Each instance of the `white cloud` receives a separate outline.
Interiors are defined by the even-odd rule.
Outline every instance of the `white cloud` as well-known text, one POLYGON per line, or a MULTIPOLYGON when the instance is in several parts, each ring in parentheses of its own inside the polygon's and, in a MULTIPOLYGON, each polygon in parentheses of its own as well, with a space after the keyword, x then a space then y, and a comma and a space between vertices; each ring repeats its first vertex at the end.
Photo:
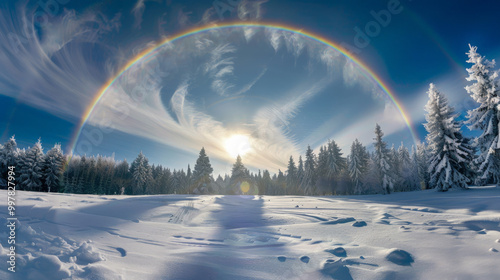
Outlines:
POLYGON ((251 27, 244 27, 243 30, 246 41, 249 42, 251 39, 256 33, 257 32, 255 28, 251 27))
POLYGON ((207 74, 213 78, 211 85, 212 90, 216 92, 219 96, 224 96, 228 95, 230 89, 234 88, 233 84, 227 81, 227 76, 232 76, 234 69, 234 57, 230 55, 236 53, 236 48, 230 44, 222 44, 218 45, 209 52, 211 57, 209 61, 205 63, 204 70, 207 74))
POLYGON ((286 98, 278 101, 274 104, 269 104, 258 111, 252 120, 255 127, 255 134, 257 139, 262 142, 262 150, 268 151, 285 164, 290 155, 296 155, 298 151, 297 143, 289 136, 288 126, 291 120, 299 113, 300 109, 305 103, 323 90, 329 83, 331 79, 323 79, 304 90, 296 89, 292 92, 288 94, 286 98))
POLYGON ((275 29, 266 29, 266 33, 270 42, 271 45, 274 49, 276 53, 279 49, 281 45, 282 37, 281 32, 275 29))
POLYGON ((131 13, 134 17, 134 27, 141 30, 141 26, 145 9, 146 7, 146 2, 155 2, 160 3, 163 1, 161 0, 137 0, 136 4, 134 6, 131 11, 131 13))
POLYGON ((229 74, 232 74, 234 70, 234 67, 232 65, 229 65, 225 66, 219 70, 218 71, 215 75, 216 78, 221 78, 229 74))
POLYGON ((262 18, 263 12, 262 8, 262 4, 267 2, 267 0, 262 1, 255 1, 241 0, 238 5, 237 10, 238 18, 241 20, 257 20, 262 18))
POLYGON ((245 93, 249 91, 264 75, 267 71, 267 68, 264 68, 258 76, 253 80, 247 84, 243 86, 240 90, 234 93, 233 95, 240 95, 245 93))
POLYGON ((341 60, 344 59, 344 58, 341 53, 337 51, 330 47, 325 47, 324 50, 319 52, 320 54, 320 59, 327 67, 329 73, 332 74, 334 73, 334 69, 338 68, 338 64, 339 65, 341 60))
POLYGON ((145 8, 145 3, 144 5, 145 0, 138 0, 133 8, 131 12, 134 16, 135 20, 134 26, 139 29, 141 28, 142 18, 145 8))
POLYGON ((0 80, 1 94, 16 98, 20 101, 58 116, 73 118, 80 118, 85 106, 102 85, 102 74, 107 75, 99 65, 89 63, 89 45, 98 44, 101 37, 110 32, 117 31, 120 25, 119 19, 121 15, 117 14, 110 20, 100 13, 87 12, 78 14, 71 10, 62 10, 61 16, 53 17, 47 17, 48 21, 37 30, 31 21, 35 10, 21 4, 17 4, 15 9, 10 12, 5 10, 0 11, 0 64, 5 71, 0 71, 0 80))
POLYGON ((288 50, 289 51, 294 54, 295 57, 299 57, 302 53, 306 47, 305 38, 301 35, 297 33, 286 32, 282 32, 282 37, 286 46, 288 50))

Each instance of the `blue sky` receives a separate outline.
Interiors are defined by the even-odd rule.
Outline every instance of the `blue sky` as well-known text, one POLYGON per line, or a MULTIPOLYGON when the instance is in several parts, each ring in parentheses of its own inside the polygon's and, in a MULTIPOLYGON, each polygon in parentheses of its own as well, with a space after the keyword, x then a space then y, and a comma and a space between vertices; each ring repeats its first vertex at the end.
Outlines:
MULTIPOLYGON (((425 139, 423 107, 427 99, 426 92, 429 83, 434 82, 461 114, 474 106, 463 87, 468 84, 465 80, 466 54, 469 43, 478 46, 480 53, 491 60, 500 57, 500 48, 495 10, 500 6, 494 1, 482 1, 473 5, 465 1, 446 2, 414 1, 242 1, 236 6, 230 6, 235 1, 84 1, 59 0, 45 8, 37 1, 14 1, 1 3, 0 46, 0 117, 1 143, 14 134, 21 148, 31 146, 40 136, 46 149, 59 142, 67 152, 82 115, 100 88, 140 51, 165 38, 197 26, 236 20, 269 22, 296 27, 319 35, 339 44, 356 46, 356 30, 363 30, 375 21, 373 14, 390 14, 390 19, 370 36, 366 46, 357 45, 354 55, 376 73, 393 91, 411 117, 420 139, 425 139)), ((107 92, 90 117, 77 143, 75 153, 104 154, 131 161, 142 150, 152 162, 178 169, 194 163, 200 147, 204 145, 218 173, 230 172, 234 150, 244 153, 243 161, 253 169, 285 170, 287 156, 303 154, 307 145, 317 148, 329 139, 337 140, 346 154, 348 146, 356 137, 369 147, 376 122, 380 123, 390 144, 412 146, 413 139, 393 104, 374 81, 363 77, 363 70, 329 47, 293 33, 263 28, 227 28, 186 37, 161 48, 149 61, 141 61, 123 74, 107 92), (103 122, 113 124, 111 129, 99 129, 103 122), (127 107, 126 114, 116 110, 117 104, 127 107)))

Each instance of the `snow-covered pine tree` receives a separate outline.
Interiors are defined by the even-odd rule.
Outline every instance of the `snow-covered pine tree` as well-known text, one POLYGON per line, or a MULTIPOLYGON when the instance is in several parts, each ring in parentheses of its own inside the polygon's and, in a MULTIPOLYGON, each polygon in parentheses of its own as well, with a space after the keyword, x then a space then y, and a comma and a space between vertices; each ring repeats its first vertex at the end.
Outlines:
POLYGON ((308 145, 306 152, 306 156, 305 154, 306 159, 304 165, 304 175, 302 181, 302 190, 303 188, 305 194, 308 195, 313 195, 315 192, 315 187, 317 176, 316 171, 316 167, 317 165, 315 155, 312 149, 308 145))
POLYGON ((427 145, 425 143, 421 143, 417 145, 416 154, 417 167, 420 183, 421 190, 422 189, 429 189, 430 173, 429 175, 428 168, 429 156, 428 149, 427 145))
POLYGON ((192 192, 190 192, 190 191, 185 184, 186 180, 186 172, 182 169, 180 170, 178 170, 177 174, 179 182, 179 189, 178 187, 179 193, 187 194, 192 192))
POLYGON ((475 139, 474 146, 479 150, 479 156, 475 158, 474 163, 477 167, 478 177, 478 184, 493 183, 500 185, 500 87, 498 79, 498 72, 494 71, 495 61, 490 61, 481 56, 477 52, 477 47, 469 45, 470 49, 467 54, 469 58, 467 62, 473 64, 470 68, 466 69, 469 74, 467 81, 475 81, 474 84, 466 86, 465 88, 475 102, 479 104, 476 109, 468 111, 466 123, 470 129, 479 130, 483 132, 475 139))
POLYGON ((304 165, 301 154, 300 156, 299 154, 299 159, 297 169, 297 180, 296 182, 298 190, 300 194, 304 194, 304 189, 302 188, 302 184, 304 176, 304 165))
POLYGON ((375 153, 369 153, 367 168, 366 172, 363 175, 361 180, 363 188, 363 193, 368 194, 380 193, 382 191, 381 180, 380 168, 379 168, 375 158, 375 153))
POLYGON ((106 174, 106 160, 103 156, 99 155, 98 156, 95 165, 94 169, 95 177, 94 190, 93 194, 103 194, 104 192, 104 182, 106 177, 105 172, 106 174))
POLYGON ((245 166, 243 165, 241 157, 238 155, 236 159, 236 161, 233 165, 231 173, 230 186, 231 187, 230 192, 239 193, 241 192, 240 187, 243 182, 248 180, 249 178, 248 177, 249 173, 245 166))
POLYGON ((416 147, 412 146, 410 158, 412 165, 412 169, 413 179, 415 183, 414 188, 411 190, 420 190, 424 189, 425 184, 422 184, 422 180, 420 175, 419 164, 418 152, 416 147))
POLYGON ((152 182, 152 171, 147 158, 146 158, 141 151, 140 153, 131 165, 130 171, 132 175, 132 194, 146 194, 152 182))
POLYGON ((162 174, 158 182, 159 186, 160 193, 166 194, 170 194, 173 193, 171 183, 172 177, 172 173, 169 168, 163 168, 162 170, 162 174))
POLYGON ((17 182, 16 185, 16 189, 24 190, 24 186, 21 184, 20 179, 21 172, 24 168, 26 161, 26 152, 27 152, 25 148, 21 149, 17 148, 15 154, 15 164, 17 172, 16 173, 16 178, 17 182))
POLYGON ((401 186, 400 189, 402 191, 411 191, 419 189, 419 181, 416 162, 413 161, 407 148, 401 142, 401 146, 398 149, 398 161, 400 165, 401 186))
POLYGON ((401 175, 401 163, 399 162, 399 158, 398 151, 395 147, 394 143, 389 150, 389 164, 391 168, 391 177, 393 178, 394 184, 394 191, 403 191, 404 188, 404 184, 403 179, 401 175))
POLYGON ((116 161, 113 153, 113 156, 106 158, 106 160, 104 166, 104 173, 101 179, 100 186, 100 190, 101 190, 103 194, 113 194, 112 187, 112 183, 114 175, 116 163, 116 161))
POLYGON ((62 187, 61 191, 67 193, 71 193, 74 188, 74 178, 73 174, 76 172, 74 172, 75 158, 78 156, 69 156, 65 158, 66 162, 66 166, 62 177, 62 181, 61 183, 62 187))
POLYGON ((89 165, 90 167, 89 160, 86 155, 83 155, 83 156, 75 158, 75 163, 74 167, 75 171, 75 178, 73 182, 73 189, 72 193, 77 193, 79 194, 86 193, 88 183, 89 165))
MULTIPOLYGON (((290 194, 297 194, 297 168, 294 161, 293 156, 290 156, 289 162, 288 162, 286 179, 287 185, 287 192, 290 194)), ((259 173, 260 175, 260 170, 259 173)))
POLYGON ((323 146, 320 146, 319 153, 318 152, 317 163, 316 174, 317 182, 316 180, 317 190, 318 194, 323 194, 329 191, 330 191, 331 186, 328 169, 328 153, 327 149, 323 146))
POLYGON ((117 164, 115 167, 115 170, 112 181, 112 185, 111 194, 124 194, 126 189, 128 189, 130 184, 131 175, 129 169, 129 165, 126 159, 117 164))
MULTIPOLYGON (((97 182, 98 184, 97 175, 98 175, 97 168, 97 158, 94 156, 90 156, 88 162, 87 184, 84 191, 86 193, 93 194, 97 194, 97 182)), ((99 154, 98 157, 102 157, 99 154)))
POLYGON ((354 187, 353 194, 362 194, 362 181, 363 175, 367 172, 368 164, 369 157, 365 147, 356 139, 351 146, 350 156, 349 154, 348 159, 348 167, 349 175, 353 183, 354 187))
POLYGON ((42 179, 43 175, 42 173, 44 162, 44 156, 40 138, 37 143, 31 148, 27 151, 24 160, 23 166, 21 170, 19 179, 22 189, 32 191, 40 191, 42 187, 42 179))
MULTIPOLYGON (((16 166, 16 169, 21 169, 17 165, 17 144, 14 136, 12 136, 2 147, 0 150, 0 187, 7 188, 7 182, 4 178, 8 178, 8 170, 9 172, 8 166, 16 166)), ((16 174, 21 170, 17 170, 16 174)))
POLYGON ((96 193, 99 194, 110 194, 111 183, 115 167, 115 164, 114 155, 111 157, 101 157, 100 160, 96 166, 99 174, 97 183, 97 187, 96 193))
POLYGON ((172 173, 171 184, 171 189, 173 194, 178 194, 182 193, 181 186, 181 180, 179 174, 179 172, 174 169, 172 173))
POLYGON ((273 185, 272 180, 270 174, 268 170, 263 170, 262 175, 262 179, 258 182, 259 194, 261 194, 266 195, 271 193, 269 192, 273 189, 273 185))
POLYGON ((347 162, 346 158, 342 157, 342 153, 340 148, 334 140, 329 140, 327 146, 327 176, 331 182, 331 190, 333 194, 338 193, 339 186, 343 172, 347 169, 347 162))
POLYGON ((279 168, 276 183, 276 190, 275 194, 278 195, 285 195, 286 193, 286 179, 282 171, 279 168))
POLYGON ((426 139, 431 151, 429 163, 430 185, 438 191, 447 191, 450 187, 467 188, 467 184, 470 180, 465 175, 469 163, 472 159, 473 151, 464 139, 460 130, 462 125, 456 118, 453 108, 449 106, 447 98, 436 89, 434 84, 430 84, 428 93, 429 100, 425 107, 427 123, 423 124, 428 133, 426 139))
POLYGON ((209 158, 206 154, 205 150, 202 146, 202 148, 200 151, 199 156, 194 167, 192 178, 193 183, 196 188, 204 185, 208 186, 211 181, 213 169, 210 162, 209 158))
POLYGON ((382 131, 380 125, 376 124, 375 133, 376 137, 373 139, 375 140, 374 145, 375 150, 374 157, 374 161, 375 165, 378 170, 379 177, 378 180, 383 190, 384 194, 390 194, 394 189, 394 180, 392 176, 393 173, 390 164, 390 158, 389 151, 387 148, 387 143, 383 141, 382 137, 384 136, 382 131))
POLYGON ((188 164, 187 172, 186 173, 186 177, 187 185, 191 186, 193 182, 192 172, 190 166, 190 164, 188 164))
POLYGON ((44 191, 51 192, 59 192, 61 184, 61 180, 63 169, 65 162, 65 158, 61 149, 61 145, 57 143, 54 147, 47 152, 44 158, 43 173, 44 191))

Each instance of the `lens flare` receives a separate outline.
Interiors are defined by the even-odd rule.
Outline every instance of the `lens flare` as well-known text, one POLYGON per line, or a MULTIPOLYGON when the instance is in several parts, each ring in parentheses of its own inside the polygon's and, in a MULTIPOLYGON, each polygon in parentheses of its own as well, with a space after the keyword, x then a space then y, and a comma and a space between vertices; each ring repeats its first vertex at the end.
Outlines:
POLYGON ((244 181, 240 184, 240 188, 242 192, 243 193, 245 194, 249 192, 250 188, 250 184, 246 181, 244 181))

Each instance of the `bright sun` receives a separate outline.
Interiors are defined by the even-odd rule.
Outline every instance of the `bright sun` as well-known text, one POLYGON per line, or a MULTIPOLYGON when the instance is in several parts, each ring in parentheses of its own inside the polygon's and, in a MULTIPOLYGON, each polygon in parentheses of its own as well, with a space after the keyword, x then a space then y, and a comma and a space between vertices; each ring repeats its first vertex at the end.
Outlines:
POLYGON ((248 136, 239 134, 235 134, 228 138, 225 142, 225 148, 229 155, 234 158, 238 155, 242 156, 249 152, 251 149, 250 141, 248 136))

